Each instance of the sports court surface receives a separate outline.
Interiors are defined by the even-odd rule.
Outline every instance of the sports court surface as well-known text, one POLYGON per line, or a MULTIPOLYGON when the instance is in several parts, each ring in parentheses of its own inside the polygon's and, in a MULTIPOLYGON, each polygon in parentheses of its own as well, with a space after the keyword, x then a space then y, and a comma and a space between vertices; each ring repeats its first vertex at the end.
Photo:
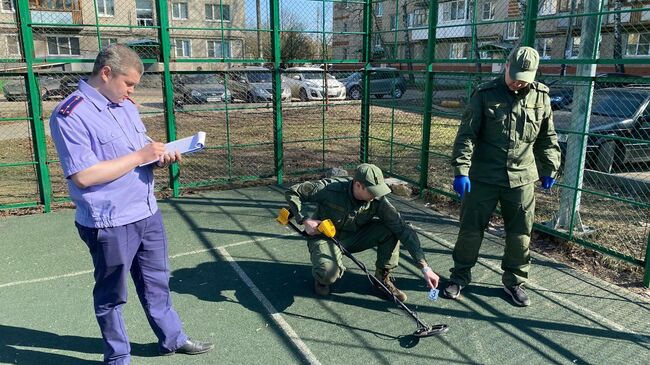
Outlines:
MULTIPOLYGON (((500 257, 503 251, 503 240, 487 234, 471 287, 464 290, 459 302, 441 298, 434 302, 428 300, 426 287, 404 249, 396 284, 408 294, 408 304, 427 324, 447 323, 451 330, 442 336, 417 339, 409 335, 416 329, 413 320, 393 304, 375 296, 366 277, 348 258, 344 259, 348 271, 326 299, 315 297, 305 241, 298 234, 274 221, 284 201, 281 188, 270 186, 198 194, 160 202, 170 241, 169 254, 172 270, 171 285, 174 303, 190 337, 215 342, 216 349, 205 355, 158 357, 154 336, 147 323, 132 286, 124 314, 132 345, 133 364, 442 364, 648 364, 650 357, 650 303, 640 297, 536 254, 528 291, 533 303, 529 308, 514 307, 500 285, 500 257)), ((99 364, 103 356, 99 332, 92 309, 92 262, 85 246, 78 237, 73 224, 74 211, 64 209, 53 213, 0 219, 0 364, 99 364)), ((440 215, 416 202, 390 197, 405 218, 417 228, 429 263, 445 280, 452 263, 451 252, 457 231, 457 221, 440 215)), ((355 256, 374 269, 375 252, 367 251, 355 256)))

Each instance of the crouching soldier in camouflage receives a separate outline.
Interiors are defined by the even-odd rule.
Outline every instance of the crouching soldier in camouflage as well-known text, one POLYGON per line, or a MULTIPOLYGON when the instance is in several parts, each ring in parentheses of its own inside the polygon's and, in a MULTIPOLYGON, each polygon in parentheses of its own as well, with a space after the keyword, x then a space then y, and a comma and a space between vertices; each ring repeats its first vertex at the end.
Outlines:
POLYGON ((331 219, 336 228, 337 238, 344 247, 352 253, 360 252, 377 246, 376 276, 400 301, 406 301, 408 296, 394 285, 390 272, 398 266, 399 254, 399 241, 405 246, 423 273, 424 279, 429 288, 437 288, 439 277, 428 265, 421 247, 418 236, 410 226, 406 224, 398 212, 385 195, 391 191, 385 183, 381 169, 371 164, 361 164, 355 170, 354 177, 328 178, 313 182, 306 182, 292 186, 285 194, 291 212, 297 223, 304 225, 305 231, 309 236, 308 245, 312 266, 312 273, 315 279, 315 291, 318 295, 325 296, 329 294, 331 285, 344 274, 345 268, 342 263, 342 254, 338 247, 319 233, 318 227, 322 220, 331 219), (316 203, 316 211, 310 219, 301 213, 303 203, 316 203))

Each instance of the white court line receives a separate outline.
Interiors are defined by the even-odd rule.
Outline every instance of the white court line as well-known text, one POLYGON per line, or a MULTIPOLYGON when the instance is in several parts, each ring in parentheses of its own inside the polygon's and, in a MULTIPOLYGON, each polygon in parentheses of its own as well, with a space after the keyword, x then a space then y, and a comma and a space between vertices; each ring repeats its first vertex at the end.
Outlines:
MULTIPOLYGON (((544 291, 544 294, 565 305, 573 309, 586 315, 593 320, 595 319, 608 326, 620 332, 626 332, 646 345, 650 344, 650 339, 646 336, 633 331, 607 318, 572 301, 554 293, 550 290, 540 285, 535 284, 530 281, 527 281, 526 286, 539 291, 544 291)), ((413 226, 417 232, 430 239, 453 250, 454 244, 438 236, 419 227, 413 226)), ((497 272, 502 272, 500 265, 496 265, 483 258, 479 258, 478 261, 484 265, 497 272)))
POLYGON ((47 277, 28 280, 19 281, 2 284, 0 284, 0 288, 15 286, 25 284, 37 283, 42 282, 54 280, 64 278, 73 277, 93 273, 93 270, 86 270, 82 271, 76 272, 60 275, 47 277))
POLYGON ((307 362, 310 364, 321 364, 303 341, 300 338, 271 303, 262 293, 245 272, 241 268, 238 264, 226 250, 225 247, 219 247, 218 251, 230 264, 240 277, 246 284, 256 297, 260 301, 276 323, 284 332, 302 354, 307 362))
MULTIPOLYGON (((0 284, 0 288, 10 287, 19 285, 37 283, 78 276, 93 273, 94 270, 85 270, 76 272, 53 276, 5 283, 6 284, 0 284)), ((222 246, 223 248, 258 242, 261 242, 273 239, 282 238, 297 235, 294 233, 289 234, 277 235, 276 236, 261 238, 237 242, 222 246)), ((216 251, 220 248, 216 247, 215 248, 211 248, 186 252, 173 255, 169 257, 171 259, 195 254, 216 251)))

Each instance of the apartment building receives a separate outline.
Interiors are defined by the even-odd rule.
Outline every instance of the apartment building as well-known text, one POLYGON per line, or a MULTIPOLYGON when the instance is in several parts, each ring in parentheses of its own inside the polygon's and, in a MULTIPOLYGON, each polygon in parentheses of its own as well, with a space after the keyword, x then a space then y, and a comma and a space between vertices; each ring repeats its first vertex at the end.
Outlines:
MULTIPOLYGON (((438 3, 438 21, 436 25, 436 58, 451 62, 435 65, 440 70, 453 70, 476 69, 474 65, 453 62, 458 60, 479 58, 485 60, 504 58, 512 48, 520 44, 524 23, 518 20, 525 18, 525 9, 519 0, 443 0, 438 3)), ((424 60, 426 56, 428 33, 429 1, 419 0, 387 0, 380 2, 374 2, 372 8, 373 33, 372 44, 375 56, 382 56, 385 61, 403 59, 424 60)), ((541 19, 537 21, 535 45, 543 59, 579 58, 582 17, 572 18, 541 19)), ((650 0, 621 0, 622 58, 650 57, 650 0)), ((363 17, 361 5, 343 2, 334 4, 334 22, 333 59, 353 59, 360 58, 362 38, 358 35, 345 34, 346 31, 358 31, 363 17)), ((584 0, 539 0, 538 17, 559 16, 584 13, 584 0)), ((600 58, 614 58, 614 33, 615 23, 613 14, 605 14, 602 20, 600 51, 600 58)), ((606 1, 603 11, 615 11, 615 1, 606 1)), ((488 60, 483 66, 498 72, 502 66, 498 63, 490 65, 488 60)), ((642 72, 649 67, 644 65, 630 65, 628 69, 642 72)))
MULTIPOLYGON (((36 59, 55 63, 58 58, 94 58, 99 48, 112 43, 129 44, 145 58, 154 59, 159 58, 158 30, 154 27, 158 22, 154 0, 98 0, 94 1, 72 0, 29 0, 30 13, 34 39, 34 55, 36 59)), ((230 28, 244 29, 244 2, 235 0, 168 0, 169 22, 172 60, 181 59, 218 59, 243 57, 244 39, 242 32, 230 28)), ((16 15, 16 0, 0 0, 0 58, 21 58, 16 15)), ((198 63, 173 63, 175 69, 217 69, 225 67, 225 63, 202 62, 198 63)), ((88 71, 89 65, 84 63, 64 63, 63 68, 67 71, 88 71)), ((149 68, 155 70, 161 66, 153 63, 149 68)))

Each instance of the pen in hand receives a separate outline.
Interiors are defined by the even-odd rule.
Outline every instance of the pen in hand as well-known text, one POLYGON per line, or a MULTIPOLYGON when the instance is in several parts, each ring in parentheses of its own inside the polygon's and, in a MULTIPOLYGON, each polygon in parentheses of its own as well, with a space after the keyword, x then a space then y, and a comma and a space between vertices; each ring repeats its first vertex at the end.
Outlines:
POLYGON ((147 135, 144 135, 145 139, 150 143, 152 143, 155 141, 147 135))

